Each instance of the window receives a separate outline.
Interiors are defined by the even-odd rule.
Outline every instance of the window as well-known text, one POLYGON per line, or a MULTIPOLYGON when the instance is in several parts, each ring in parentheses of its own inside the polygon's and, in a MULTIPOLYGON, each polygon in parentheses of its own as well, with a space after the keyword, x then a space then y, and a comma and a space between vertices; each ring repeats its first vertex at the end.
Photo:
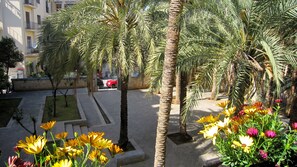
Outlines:
POLYGON ((62 4, 56 4, 56 11, 57 11, 61 10, 62 6, 62 4))
POLYGON ((40 4, 40 0, 36 0, 37 3, 40 4))
POLYGON ((47 0, 45 4, 46 4, 46 13, 49 13, 49 5, 47 0))
POLYGON ((26 28, 31 28, 30 21, 30 13, 29 12, 25 12, 26 18, 26 28))
POLYGON ((37 21, 38 25, 41 25, 41 16, 39 15, 37 15, 37 21))
POLYGON ((32 40, 31 36, 27 36, 27 46, 28 50, 32 49, 32 40))

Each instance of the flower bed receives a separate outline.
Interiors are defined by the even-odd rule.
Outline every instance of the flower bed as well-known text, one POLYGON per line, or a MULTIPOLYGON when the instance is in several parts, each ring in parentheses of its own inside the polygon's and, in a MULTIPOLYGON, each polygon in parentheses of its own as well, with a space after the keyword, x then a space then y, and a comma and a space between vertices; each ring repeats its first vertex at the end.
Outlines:
POLYGON ((227 106, 229 102, 224 102, 217 104, 224 109, 221 113, 216 116, 211 115, 201 118, 196 122, 204 124, 204 129, 200 131, 204 136, 205 138, 212 139, 214 144, 221 156, 220 158, 224 165, 229 166, 292 166, 296 165, 297 141, 297 123, 294 123, 290 126, 281 121, 278 115, 280 108, 280 100, 276 101, 277 106, 274 108, 263 108, 261 101, 250 105, 244 105, 242 109, 238 114, 234 114, 236 109, 235 107, 228 108, 227 106))
POLYGON ((16 156, 9 157, 7 166, 17 166, 15 167, 24 166, 28 167, 41 166, 49 166, 59 167, 57 166, 70 167, 74 166, 77 167, 83 167, 88 165, 95 166, 105 166, 109 161, 107 154, 108 151, 112 157, 116 154, 123 152, 117 145, 113 144, 111 140, 103 138, 104 133, 100 132, 90 132, 87 134, 83 134, 79 136, 75 133, 75 139, 66 140, 68 133, 64 132, 59 133, 54 136, 51 131, 56 122, 54 120, 49 122, 41 125, 40 127, 45 130, 42 136, 32 136, 26 137, 26 141, 20 140, 15 148, 16 156), (21 159, 20 154, 22 150, 27 154, 34 156, 34 162, 25 161, 21 159), (47 139, 47 135, 50 135, 53 141, 49 142, 47 139))

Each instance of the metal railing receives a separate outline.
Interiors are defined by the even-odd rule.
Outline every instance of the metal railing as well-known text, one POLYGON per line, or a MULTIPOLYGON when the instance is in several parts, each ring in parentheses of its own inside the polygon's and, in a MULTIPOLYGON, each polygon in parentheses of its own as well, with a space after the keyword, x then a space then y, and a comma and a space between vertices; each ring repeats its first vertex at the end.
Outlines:
POLYGON ((36 30, 40 28, 40 25, 38 23, 32 22, 26 22, 26 24, 25 28, 28 29, 36 30))
POLYGON ((39 53, 39 49, 38 48, 28 47, 27 50, 27 54, 30 54, 39 53))
POLYGON ((35 6, 35 0, 24 0, 24 4, 32 6, 35 6))

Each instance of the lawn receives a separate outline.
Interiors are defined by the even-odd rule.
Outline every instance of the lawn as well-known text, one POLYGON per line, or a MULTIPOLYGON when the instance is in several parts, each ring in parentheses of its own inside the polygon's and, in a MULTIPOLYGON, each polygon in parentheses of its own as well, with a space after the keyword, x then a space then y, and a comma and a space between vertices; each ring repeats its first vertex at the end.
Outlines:
POLYGON ((44 123, 46 122, 55 120, 56 121, 62 121, 71 120, 80 119, 80 115, 78 109, 77 110, 77 105, 75 97, 72 95, 68 95, 67 97, 68 107, 65 107, 65 103, 64 96, 57 96, 56 105, 56 117, 53 117, 53 112, 52 114, 53 108, 53 97, 51 96, 47 96, 46 99, 43 116, 42 122, 44 123))
POLYGON ((0 127, 6 127, 10 120, 13 115, 14 111, 16 111, 16 110, 22 99, 20 98, 15 98, 13 99, 0 99, 0 127))

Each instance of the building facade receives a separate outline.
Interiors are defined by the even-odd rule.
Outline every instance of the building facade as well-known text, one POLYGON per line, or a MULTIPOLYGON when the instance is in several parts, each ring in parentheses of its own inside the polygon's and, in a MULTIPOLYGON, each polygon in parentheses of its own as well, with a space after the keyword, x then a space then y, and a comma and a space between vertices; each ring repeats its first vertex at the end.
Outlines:
POLYGON ((19 49, 24 55, 24 61, 17 64, 17 67, 9 70, 9 76, 12 78, 23 78, 28 77, 39 71, 37 65, 39 57, 38 44, 39 31, 42 22, 46 17, 50 15, 52 10, 49 0, 0 0, 0 37, 10 37, 14 39, 16 45, 19 49))

